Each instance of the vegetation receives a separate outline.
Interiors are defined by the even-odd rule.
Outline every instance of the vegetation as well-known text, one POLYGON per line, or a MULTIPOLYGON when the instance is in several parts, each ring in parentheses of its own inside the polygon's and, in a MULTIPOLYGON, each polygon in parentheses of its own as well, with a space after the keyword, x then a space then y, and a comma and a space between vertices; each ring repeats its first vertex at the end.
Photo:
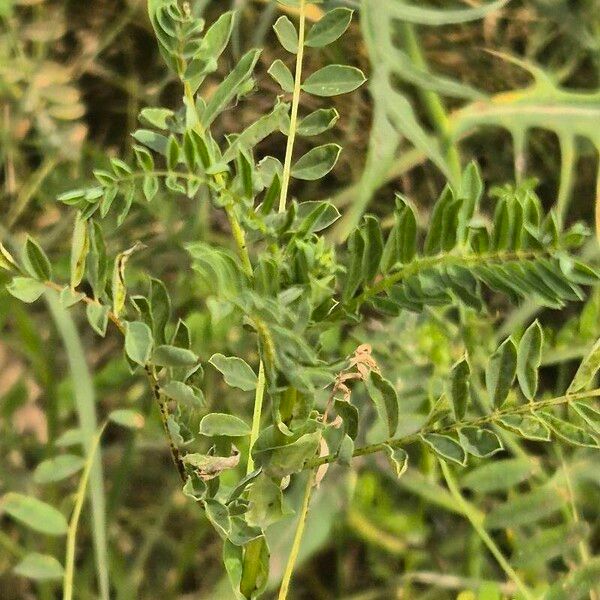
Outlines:
POLYGON ((597 218, 593 206, 600 99, 598 89, 600 22, 592 4, 495 2, 408 4, 400 0, 239 2, 228 12, 218 3, 151 0, 130 6, 98 36, 69 3, 14 1, 0 3, 3 117, 2 171, 6 216, 0 246, 3 374, 0 379, 2 448, 0 592, 3 598, 355 598, 599 598, 598 515, 600 317, 597 218), (493 40, 500 22, 525 29, 490 47, 492 59, 517 80, 510 91, 493 89, 484 59, 468 69, 452 38, 493 40), (426 32, 444 32, 436 51, 426 32), (509 152, 502 134, 508 130, 514 142, 509 152))

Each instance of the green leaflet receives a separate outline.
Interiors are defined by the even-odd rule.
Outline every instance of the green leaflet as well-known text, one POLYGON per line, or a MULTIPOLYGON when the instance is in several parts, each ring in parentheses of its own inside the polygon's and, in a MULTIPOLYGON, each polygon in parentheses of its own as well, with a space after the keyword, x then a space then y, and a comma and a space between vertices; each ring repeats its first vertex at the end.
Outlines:
POLYGON ((45 285, 41 282, 35 279, 27 277, 14 277, 9 285, 7 286, 7 290, 11 295, 20 300, 27 303, 31 303, 35 301, 43 294, 46 289, 45 285))
POLYGON ((286 15, 279 17, 273 26, 273 28, 281 45, 289 52, 295 54, 298 52, 298 33, 295 26, 286 15))
POLYGON ((459 421, 463 420, 465 416, 469 400, 470 388, 469 380, 470 376, 470 368, 466 356, 453 366, 451 378, 451 396, 455 419, 459 421))
POLYGON ((408 467, 408 456, 406 452, 401 448, 396 448, 386 445, 384 451, 388 457, 389 461, 392 466, 397 477, 400 478, 406 471, 408 467))
POLYGON ((62 578, 64 573, 64 568, 54 556, 37 553, 29 553, 15 566, 13 570, 15 574, 36 581, 47 581, 58 580, 62 578))
POLYGON ((200 423, 199 434, 207 436, 219 436, 236 437, 245 436, 250 434, 250 427, 241 419, 232 415, 217 413, 211 413, 204 416, 200 423))
POLYGON ((292 176, 298 179, 313 181, 322 178, 333 169, 338 159, 341 152, 341 147, 336 144, 326 144, 316 147, 309 151, 296 162, 292 168, 292 176))
POLYGON ((319 135, 332 128, 337 122, 340 116, 337 110, 333 108, 328 109, 317 109, 300 120, 297 131, 299 135, 307 137, 319 135))
POLYGON ((268 70, 268 74, 279 84, 282 90, 289 93, 293 91, 294 83, 294 79, 292 74, 288 67, 279 59, 277 59, 272 64, 268 70))
POLYGON ((517 349, 513 340, 509 337, 502 343, 490 358, 485 374, 486 384, 487 391, 492 405, 496 408, 500 408, 506 399, 515 377, 517 365, 517 349))
POLYGON ((481 493, 486 493, 509 489, 525 480, 532 474, 533 470, 531 462, 526 458, 514 458, 510 459, 497 460, 486 462, 465 474, 460 481, 461 486, 466 487, 474 491, 481 493))
POLYGON ((386 425, 389 436, 393 437, 398 426, 399 416, 399 401, 397 393, 392 384, 375 371, 371 371, 366 383, 369 395, 375 404, 379 417, 386 425))
POLYGON ((464 466, 466 462, 466 455, 465 451, 460 444, 456 440, 449 436, 435 433, 429 433, 431 434, 419 435, 420 439, 430 448, 435 452, 435 454, 444 460, 456 463, 462 466, 464 466))
POLYGON ((257 377, 252 369, 243 359, 236 357, 226 357, 221 354, 215 354, 208 360, 212 365, 223 374, 225 381, 229 386, 238 388, 244 391, 253 391, 256 387, 257 377))
POLYGON ((260 55, 260 51, 256 50, 251 50, 244 55, 239 61, 236 66, 218 87, 207 104, 203 114, 203 123, 205 127, 208 127, 236 96, 241 89, 243 84, 250 78, 260 55))
POLYGON ((38 532, 54 536, 60 536, 66 534, 68 525, 64 515, 55 508, 33 497, 13 492, 9 492, 0 498, 0 512, 10 516, 24 525, 38 532))
POLYGON ((39 484, 43 484, 55 482, 67 478, 81 470, 85 464, 85 460, 83 457, 71 454, 64 454, 41 462, 36 468, 33 475, 34 481, 39 484))
POLYGON ((344 65, 328 65, 311 74, 302 85, 302 89, 306 92, 310 94, 322 97, 330 97, 348 93, 354 91, 366 81, 364 74, 358 68, 344 65))
POLYGON ((600 448, 600 443, 598 439, 581 428, 558 417, 547 411, 541 411, 539 414, 540 419, 561 439, 573 445, 595 448, 600 448))
POLYGON ((352 20, 353 11, 346 8, 336 8, 327 12, 318 22, 313 25, 309 31, 305 41, 305 45, 311 47, 323 47, 333 42, 343 35, 352 20))
POLYGON ((600 338, 594 345, 592 349, 582 361, 568 389, 568 393, 575 393, 587 387, 594 377, 600 367, 600 338))
POLYGON ((35 240, 28 236, 25 245, 23 257, 23 264, 31 276, 41 280, 48 280, 52 279, 52 269, 48 258, 43 250, 35 240))
POLYGON ((190 350, 169 345, 160 345, 153 350, 150 362, 158 366, 175 367, 189 367, 193 366, 197 363, 198 359, 197 355, 190 350))
POLYGON ((459 429, 458 434, 461 445, 468 453, 480 458, 492 456, 503 449, 503 445, 501 441, 495 433, 489 430, 477 427, 464 427, 459 429))
POLYGON ((250 507, 247 516, 247 521, 249 525, 258 526, 264 530, 270 525, 279 521, 292 513, 284 500, 281 488, 278 484, 269 477, 263 474, 256 479, 251 488, 248 497, 250 503, 250 507))
POLYGON ((144 365, 149 362, 152 352, 154 342, 151 329, 145 323, 138 321, 127 323, 125 338, 125 350, 129 358, 134 362, 140 365, 144 365))
POLYGON ((537 391, 538 383, 538 369, 541 362, 541 358, 543 339, 543 332, 537 319, 526 331, 523 335, 519 343, 517 357, 517 377, 522 391, 526 398, 530 400, 534 398, 537 391))
POLYGON ((505 415, 499 419, 499 424, 508 430, 513 431, 526 438, 531 440, 542 441, 550 441, 550 431, 542 421, 535 416, 531 415, 505 415))

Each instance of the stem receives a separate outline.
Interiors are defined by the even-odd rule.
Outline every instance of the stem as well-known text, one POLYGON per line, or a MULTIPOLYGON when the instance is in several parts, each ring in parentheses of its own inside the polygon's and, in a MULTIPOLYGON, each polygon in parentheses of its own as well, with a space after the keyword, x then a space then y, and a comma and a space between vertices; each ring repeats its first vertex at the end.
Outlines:
POLYGON ((168 424, 169 410, 163 395, 162 395, 159 382, 153 369, 150 365, 145 365, 144 369, 147 375, 152 392, 155 400, 158 405, 161 421, 165 435, 168 441, 172 459, 177 469, 180 478, 183 484, 187 481, 187 477, 184 464, 181 455, 180 451, 172 437, 168 424))
MULTIPOLYGON (((161 420, 170 449, 171 454, 173 461, 177 467, 180 478, 185 483, 187 477, 185 473, 185 468, 182 461, 180 452, 175 443, 168 428, 168 408, 161 392, 159 382, 150 364, 143 367, 147 376, 153 396, 159 407, 161 420)), ((112 311, 108 311, 108 319, 114 324, 122 335, 125 336, 126 332, 125 326, 118 316, 112 311)), ((43 285, 59 293, 66 287, 51 281, 45 281, 43 285)), ((96 300, 84 295, 81 300, 84 304, 95 305, 99 304, 96 300)))
POLYGON ((259 436, 262 407, 264 395, 265 383, 265 373, 263 361, 261 360, 259 364, 259 370, 256 389, 251 433, 248 452, 247 473, 249 473, 254 470, 254 463, 251 452, 252 448, 259 436))
POLYGON ((66 547, 65 568, 63 583, 63 600, 72 600, 73 594, 73 584, 77 529, 86 493, 87 485, 97 449, 102 435, 106 426, 106 422, 101 427, 95 436, 89 448, 84 470, 77 489, 76 499, 67 533, 66 547))
POLYGON ((301 89, 302 68, 304 49, 305 23, 305 0, 300 0, 299 9, 299 22, 298 49, 296 60, 294 86, 290 118, 290 127, 287 142, 279 204, 279 212, 284 212, 286 206, 291 170, 291 164, 296 133, 298 112, 301 89))
POLYGON ((240 258, 242 262, 242 266, 245 273, 251 279, 253 275, 253 270, 248 251, 245 239, 245 231, 242 229, 232 206, 227 206, 225 209, 240 258))
POLYGON ((519 591, 526 600, 534 600, 534 597, 514 570, 483 526, 483 516, 478 509, 468 502, 462 495, 445 461, 439 460, 440 465, 449 490, 464 514, 471 524, 476 532, 490 551, 507 575, 514 583, 519 591))
POLYGON ((375 296, 386 291, 395 284, 425 269, 442 265, 463 264, 483 264, 496 261, 508 261, 513 260, 517 261, 533 259, 542 256, 552 256, 552 248, 538 251, 529 250, 525 251, 501 251, 476 254, 443 253, 438 255, 421 257, 406 265, 396 272, 381 279, 371 287, 365 289, 361 294, 350 301, 347 308, 353 309, 375 296))
POLYGON ((309 472, 306 484, 301 508, 298 519, 291 550, 288 559, 278 596, 278 600, 286 600, 295 566, 297 560, 304 531, 314 480, 315 471, 314 469, 309 472))
MULTIPOLYGON (((385 450, 387 446, 401 447, 419 440, 421 435, 432 433, 447 433, 468 426, 478 427, 487 424, 494 423, 504 416, 525 414, 549 407, 567 404, 572 401, 588 399, 594 397, 600 397, 600 387, 589 391, 561 396, 495 411, 489 415, 455 423, 442 427, 425 427, 414 433, 398 438, 391 438, 381 442, 357 448, 353 453, 353 457, 363 456, 376 453, 385 450)), ((330 454, 309 460, 305 465, 306 469, 317 467, 321 465, 334 462, 337 458, 337 454, 330 454)))

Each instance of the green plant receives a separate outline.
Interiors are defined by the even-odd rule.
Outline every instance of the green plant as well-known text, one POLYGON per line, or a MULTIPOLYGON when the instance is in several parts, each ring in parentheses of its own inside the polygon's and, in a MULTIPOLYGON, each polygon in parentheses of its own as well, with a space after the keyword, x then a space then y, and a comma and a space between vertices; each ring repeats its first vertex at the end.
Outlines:
MULTIPOLYGON (((545 334, 537 321, 498 344, 483 343, 473 335, 478 315, 487 323, 488 289, 515 303, 525 297, 552 309, 585 299, 583 287, 598 283, 598 272, 575 254, 589 233, 581 224, 565 229, 553 210, 545 213, 531 183, 494 189, 495 209, 490 219, 479 208, 485 190, 476 164, 455 168, 453 181, 444 188, 425 225, 410 200, 396 196, 392 227, 384 233, 379 219, 368 214, 351 233, 347 245, 336 247, 322 234, 340 215, 328 201, 296 201, 290 197, 290 180, 315 181, 329 174, 342 151, 337 144, 317 145, 299 158, 294 150, 296 136, 315 137, 331 128, 340 116, 332 108, 319 108, 308 115, 299 115, 301 93, 326 98, 355 90, 366 80, 358 68, 332 64, 306 76, 303 72, 303 52, 334 42, 349 27, 352 12, 335 8, 309 29, 305 22, 306 1, 285 1, 299 10, 298 27, 284 15, 273 27, 282 46, 295 57, 295 73, 277 59, 268 70, 283 91, 272 110, 235 135, 219 140, 210 128, 222 113, 251 92, 259 51, 249 50, 206 98, 202 92, 230 38, 235 14, 227 12, 208 28, 190 5, 168 0, 151 0, 148 11, 164 58, 181 83, 183 102, 181 109, 144 108, 139 117, 146 128, 133 132, 135 160, 110 159, 110 167, 95 169, 96 185, 64 193, 58 199, 76 209, 68 281, 54 276, 67 270, 58 260, 53 265, 37 242, 28 237, 19 260, 2 246, 1 266, 13 276, 7 290, 23 302, 33 302, 46 293, 66 307, 83 306, 92 329, 103 337, 110 321, 123 336, 125 357, 132 371, 144 374, 157 404, 169 449, 186 497, 198 504, 223 540, 223 563, 237 598, 259 598, 268 584, 269 562, 268 528, 291 514, 284 492, 288 485, 304 484, 295 533, 278 596, 288 595, 314 486, 326 477, 326 464, 351 465, 352 458, 382 453, 398 477, 404 477, 411 453, 438 460, 452 499, 523 598, 539 596, 514 569, 486 528, 508 519, 502 514, 486 519, 459 490, 452 470, 470 460, 486 459, 508 447, 518 453, 523 441, 558 441, 598 449, 598 388, 589 389, 600 365, 597 343, 585 357, 565 393, 544 394, 538 376, 545 334), (125 229, 135 204, 153 201, 161 191, 160 200, 206 199, 227 218, 233 243, 191 239, 186 246, 193 273, 189 275, 194 301, 204 297, 241 332, 236 355, 217 353, 205 358, 202 340, 192 340, 187 323, 173 318, 168 288, 147 269, 148 293, 132 293, 144 284, 130 277, 127 264, 142 261, 144 245, 133 240, 127 249, 106 248, 104 233, 116 223, 125 229), (454 345, 417 392, 412 425, 397 383, 386 379, 407 365, 381 360, 367 340, 369 319, 376 318, 386 325, 408 313, 435 314, 454 332, 454 345), (204 367, 216 369, 241 399, 253 393, 253 407, 207 405, 202 389, 204 367), (260 143, 268 136, 280 133, 287 137, 284 160, 262 155, 260 143), (375 414, 377 439, 362 443, 358 434, 375 414), (356 346, 348 353, 339 349, 341 338, 356 346), (354 398, 369 398, 367 406, 354 398)), ((64 598, 72 593, 74 542, 94 448, 89 452, 69 529, 61 512, 31 497, 9 493, 0 501, 0 510, 30 526, 55 535, 68 534, 64 598)), ((81 470, 86 462, 76 455, 62 454, 36 471, 60 478, 81 470)), ((62 567, 52 557, 26 557, 21 573, 63 577, 62 567)), ((598 565, 583 555, 581 569, 569 577, 580 584, 598 565)), ((140 426, 139 415, 123 410, 110 418, 127 426, 140 426)), ((548 593, 566 598, 559 581, 548 593)))

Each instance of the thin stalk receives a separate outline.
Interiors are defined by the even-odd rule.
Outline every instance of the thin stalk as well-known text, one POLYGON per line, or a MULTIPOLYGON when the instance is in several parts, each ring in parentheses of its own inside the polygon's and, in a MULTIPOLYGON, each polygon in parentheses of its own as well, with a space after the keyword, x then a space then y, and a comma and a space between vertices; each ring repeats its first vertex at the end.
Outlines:
POLYGON ((462 495, 445 461, 439 460, 440 466, 450 492, 461 509, 464 515, 469 521, 476 532, 507 575, 514 583, 521 595, 527 600, 534 600, 534 596, 525 585, 519 576, 514 570, 483 526, 483 516, 480 511, 465 499, 462 495))
POLYGON ((299 514, 291 550, 289 555, 278 596, 278 600, 286 600, 289 590, 291 580, 297 560, 300 548, 305 526, 314 480, 316 470, 313 469, 309 471, 305 487, 301 509, 299 514))
MULTIPOLYGON (((99 592, 99 597, 103 600, 108 600, 110 593, 106 514, 106 500, 104 487, 102 461, 98 453, 92 456, 91 446, 98 426, 96 412, 96 403, 93 379, 86 361, 84 349, 75 324, 69 313, 60 303, 58 295, 52 293, 45 296, 51 314, 63 343, 68 360, 70 373, 74 383, 74 398, 78 421, 84 436, 86 460, 92 460, 89 490, 91 505, 91 525, 99 592)), ((62 287, 51 282, 45 282, 48 287, 60 293, 62 287)), ((93 299, 87 298, 87 302, 94 303, 93 299)))
POLYGON ((259 370, 256 389, 251 432, 248 452, 247 473, 249 473, 254 470, 254 462, 252 456, 251 451, 258 437, 260 430, 260 425, 265 385, 265 373, 263 361, 261 360, 259 364, 259 370))
POLYGON ((106 425, 106 423, 101 426, 93 439, 89 448, 84 470, 77 489, 76 499, 67 533, 65 565, 65 569, 63 581, 63 600, 72 600, 73 596, 73 585, 75 558, 76 540, 78 525, 86 493, 87 485, 94 462, 94 458, 106 425))
POLYGON ((305 0, 300 0, 299 7, 299 19, 298 50, 296 58, 294 85, 290 118, 290 125, 286 148, 282 181, 279 204, 279 212, 284 212, 286 206, 289 184, 291 173, 291 165, 297 126, 298 111, 301 91, 305 28, 306 13, 305 8, 305 0))

